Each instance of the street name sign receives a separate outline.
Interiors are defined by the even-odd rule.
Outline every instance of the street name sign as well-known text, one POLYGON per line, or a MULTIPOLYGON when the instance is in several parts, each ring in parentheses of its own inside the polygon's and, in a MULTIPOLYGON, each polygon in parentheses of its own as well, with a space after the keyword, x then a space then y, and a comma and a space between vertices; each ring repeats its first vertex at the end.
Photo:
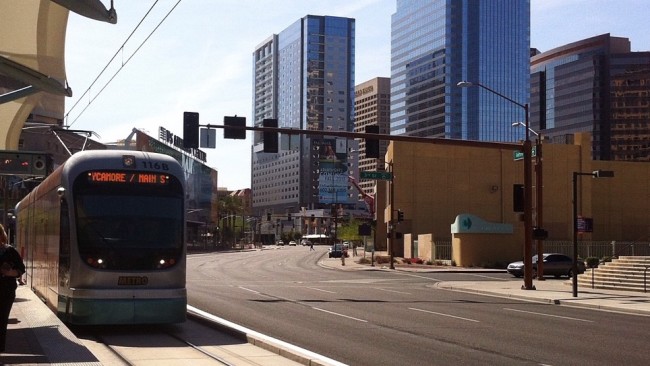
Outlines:
POLYGON ((363 179, 387 180, 391 180, 392 178, 392 173, 390 172, 378 171, 361 171, 360 174, 360 178, 363 179))

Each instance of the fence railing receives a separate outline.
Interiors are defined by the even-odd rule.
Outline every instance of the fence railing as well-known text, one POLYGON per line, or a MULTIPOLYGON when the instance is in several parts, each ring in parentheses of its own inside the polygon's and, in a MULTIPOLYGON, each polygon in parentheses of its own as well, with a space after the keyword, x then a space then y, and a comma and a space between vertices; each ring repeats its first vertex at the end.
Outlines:
POLYGON ((452 244, 451 239, 446 240, 442 240, 436 239, 433 244, 435 252, 435 258, 432 258, 432 260, 452 260, 452 244))
MULTIPOLYGON (((578 255, 580 258, 595 257, 600 258, 626 256, 650 256, 650 242, 610 241, 589 241, 583 240, 577 242, 578 248, 578 255)), ((569 256, 573 255, 573 241, 543 241, 543 251, 546 253, 561 253, 569 256)), ((434 260, 452 260, 452 250, 451 239, 447 240, 436 240, 434 244, 435 250, 435 256, 434 260)), ((537 253, 536 241, 533 245, 533 253, 537 253)))
MULTIPOLYGON (((593 257, 601 258, 608 257, 631 256, 650 256, 650 242, 610 241, 585 241, 577 241, 578 256, 582 258, 593 257)), ((544 241, 543 246, 544 253, 555 252, 573 256, 573 242, 569 241, 544 241)), ((536 248, 533 250, 536 252, 536 248)))

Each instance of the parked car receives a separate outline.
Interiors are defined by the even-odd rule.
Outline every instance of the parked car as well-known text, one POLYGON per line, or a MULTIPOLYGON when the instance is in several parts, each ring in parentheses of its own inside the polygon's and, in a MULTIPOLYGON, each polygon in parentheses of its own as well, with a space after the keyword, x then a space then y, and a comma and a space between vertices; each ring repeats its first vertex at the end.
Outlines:
POLYGON ((277 245, 282 246, 286 245, 284 243, 284 241, 280 240, 278 240, 276 244, 277 245))
POLYGON ((347 251, 342 244, 333 244, 329 249, 329 258, 339 258, 343 256, 348 257, 348 255, 347 251))
POLYGON ((289 246, 295 246, 297 245, 296 241, 291 240, 289 243, 289 246))
MULTIPOLYGON (((572 278, 573 272, 573 265, 572 258, 566 255, 558 253, 543 253, 543 269, 544 275, 552 275, 558 278, 565 275, 572 278)), ((522 277, 524 274, 524 265, 523 261, 519 261, 508 264, 506 271, 516 277, 522 277)), ((577 264, 578 270, 578 274, 584 273, 586 267, 584 261, 578 258, 577 264)), ((536 276, 538 256, 536 255, 532 257, 533 273, 536 276)))

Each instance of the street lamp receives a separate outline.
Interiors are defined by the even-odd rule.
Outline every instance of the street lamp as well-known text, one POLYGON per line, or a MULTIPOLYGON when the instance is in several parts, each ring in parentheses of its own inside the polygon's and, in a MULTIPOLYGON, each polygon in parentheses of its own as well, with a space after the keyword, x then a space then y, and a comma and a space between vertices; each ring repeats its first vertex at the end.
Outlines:
MULTIPOLYGON (((546 233, 543 229, 543 174, 542 143, 543 139, 542 136, 531 128, 527 129, 536 136, 535 151, 536 204, 536 224, 537 230, 542 230, 544 237, 546 233)), ((544 281, 544 264, 542 259, 543 257, 543 241, 547 238, 534 235, 534 236, 537 241, 537 281, 544 281)), ((521 126, 526 127, 524 122, 519 121, 511 123, 513 127, 517 127, 521 126)))
POLYGON ((532 168, 531 164, 532 148, 531 142, 529 136, 529 107, 528 103, 522 104, 486 86, 476 82, 461 81, 457 83, 457 87, 468 87, 477 86, 486 90, 522 108, 525 113, 525 139, 523 145, 524 169, 524 262, 524 284, 521 289, 528 290, 535 290, 532 281, 532 189, 532 168))
POLYGON ((577 234, 578 230, 577 215, 577 180, 578 176, 591 176, 594 178, 609 178, 614 177, 614 171, 609 171, 597 170, 590 173, 577 172, 573 172, 573 181, 572 179, 573 187, 572 194, 573 212, 572 216, 573 222, 573 242, 572 277, 572 287, 573 297, 577 297, 578 293, 577 276, 578 276, 577 259, 578 255, 577 234))

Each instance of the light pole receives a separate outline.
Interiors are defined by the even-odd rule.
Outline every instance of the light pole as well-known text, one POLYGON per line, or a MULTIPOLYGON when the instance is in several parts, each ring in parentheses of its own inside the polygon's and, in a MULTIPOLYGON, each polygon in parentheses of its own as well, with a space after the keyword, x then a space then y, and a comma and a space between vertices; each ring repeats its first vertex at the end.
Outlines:
POLYGON ((577 263, 578 251, 577 238, 578 228, 577 217, 578 219, 577 210, 577 180, 578 176, 591 176, 594 178, 609 178, 614 177, 614 171, 609 171, 597 170, 590 173, 577 172, 573 172, 572 188, 572 197, 573 211, 572 215, 573 225, 573 247, 572 270, 572 287, 573 297, 578 297, 578 287, 577 280, 578 273, 577 263))
POLYGON ((532 152, 532 147, 529 135, 529 107, 528 103, 522 104, 486 86, 476 82, 460 81, 456 86, 463 87, 468 87, 477 86, 486 90, 522 108, 525 113, 525 139, 523 144, 524 164, 524 258, 524 284, 522 287, 523 290, 535 290, 532 281, 532 189, 532 164, 531 160, 532 152))
POLYGON ((391 173, 390 186, 390 240, 389 250, 390 264, 389 269, 395 269, 394 262, 394 252, 396 236, 396 225, 394 221, 394 196, 395 192, 394 187, 394 181, 393 162, 385 162, 389 167, 389 172, 391 173))
MULTIPOLYGON (((536 136, 535 165, 536 191, 536 225, 538 230, 543 228, 543 167, 542 146, 543 138, 539 133, 530 128, 527 129, 536 136)), ((544 251, 543 248, 543 243, 546 238, 541 238, 537 237, 537 281, 544 281, 544 265, 542 260, 544 251)), ((512 123, 512 127, 525 126, 525 123, 518 121, 512 123)))

